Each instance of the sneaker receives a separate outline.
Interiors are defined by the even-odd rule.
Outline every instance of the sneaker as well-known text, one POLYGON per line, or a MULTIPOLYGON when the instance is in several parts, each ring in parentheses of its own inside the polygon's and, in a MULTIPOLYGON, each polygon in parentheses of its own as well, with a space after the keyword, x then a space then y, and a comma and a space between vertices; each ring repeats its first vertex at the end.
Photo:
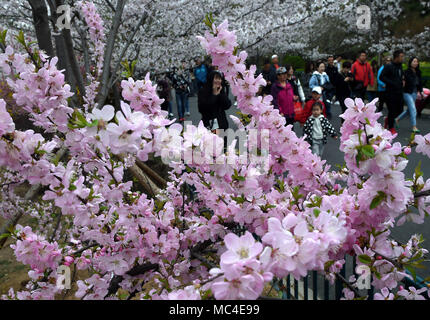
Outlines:
POLYGON ((186 116, 190 116, 190 112, 186 112, 185 115, 186 116))
POLYGON ((418 129, 413 129, 412 132, 416 134, 419 134, 420 132, 420 130, 418 129))
POLYGON ((394 135, 397 134, 397 130, 396 132, 395 128, 392 128, 388 130, 394 135))
POLYGON ((179 120, 180 122, 184 122, 185 120, 185 118, 180 118, 179 120))
POLYGON ((388 117, 385 117, 384 120, 384 128, 387 129, 388 129, 388 117))
POLYGON ((399 128, 399 120, 395 119, 395 123, 394 124, 396 129, 398 130, 399 128))
POLYGON ((170 112, 169 117, 174 117, 174 115, 175 114, 171 113, 170 112))

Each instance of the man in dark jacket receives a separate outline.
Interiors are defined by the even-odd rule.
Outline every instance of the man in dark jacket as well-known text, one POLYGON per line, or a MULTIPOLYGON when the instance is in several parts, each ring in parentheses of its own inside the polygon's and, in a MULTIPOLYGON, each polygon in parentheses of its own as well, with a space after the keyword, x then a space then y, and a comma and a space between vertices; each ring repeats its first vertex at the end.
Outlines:
POLYGON ((280 67, 279 62, 279 58, 277 55, 273 55, 272 58, 272 63, 270 69, 271 79, 271 83, 274 84, 277 80, 277 76, 276 72, 279 67, 280 67))
POLYGON ((276 79, 276 71, 273 71, 275 70, 271 68, 271 65, 269 60, 266 60, 264 63, 263 69, 262 69, 261 73, 263 77, 266 81, 266 86, 263 88, 262 89, 261 94, 264 95, 270 95, 271 93, 271 89, 273 82, 274 84, 273 79, 276 79))
POLYGON ((333 83, 335 77, 337 73, 338 75, 338 70, 334 63, 334 56, 329 56, 327 60, 327 65, 326 72, 329 77, 331 83, 333 83))
POLYGON ((404 73, 402 67, 402 62, 403 64, 405 54, 404 54, 403 50, 396 50, 393 55, 393 59, 391 63, 385 66, 382 72, 380 77, 381 81, 386 84, 386 97, 388 112, 388 116, 385 121, 385 127, 387 128, 394 134, 397 132, 394 128, 395 119, 402 113, 403 109, 404 102, 403 97, 403 90, 405 83, 404 77, 404 73))
MULTIPOLYGON (((348 61, 345 61, 342 65, 342 69, 340 73, 336 73, 333 77, 333 83, 336 88, 336 96, 340 103, 343 114, 346 110, 345 100, 352 97, 352 90, 351 86, 354 82, 354 75, 350 72, 352 64, 348 61)), ((343 123, 343 118, 342 121, 343 123)))

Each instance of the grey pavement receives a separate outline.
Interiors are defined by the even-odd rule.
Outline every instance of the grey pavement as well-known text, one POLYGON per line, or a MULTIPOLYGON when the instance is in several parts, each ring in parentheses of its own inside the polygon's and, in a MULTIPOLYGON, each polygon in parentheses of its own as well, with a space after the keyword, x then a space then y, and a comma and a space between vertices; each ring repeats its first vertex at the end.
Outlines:
MULTIPOLYGON (((423 246, 430 251, 430 218, 427 218, 423 225, 418 225, 407 221, 403 226, 395 227, 392 231, 393 238, 403 243, 407 241, 412 234, 422 234, 426 240, 423 246)), ((334 171, 336 169, 335 164, 344 164, 343 154, 339 150, 340 141, 329 138, 329 139, 324 151, 323 157, 334 171)), ((430 178, 430 159, 423 155, 412 152, 409 158, 409 163, 407 167, 404 171, 407 179, 412 177, 416 167, 421 160, 421 168, 424 173, 424 179, 430 178)), ((408 116, 399 123, 399 133, 395 140, 399 142, 403 145, 407 144, 411 135, 411 128, 408 116)), ((189 97, 189 103, 191 116, 185 119, 191 121, 196 125, 200 122, 201 116, 197 108, 197 97, 189 97)), ((426 136, 430 131, 430 117, 429 112, 423 112, 422 118, 417 120, 417 127, 421 130, 421 134, 426 136)), ((339 104, 333 104, 332 109, 333 117, 331 121, 335 129, 339 131, 341 124, 339 116, 341 112, 339 104)), ((237 109, 233 106, 227 111, 227 115, 231 129, 235 130, 236 127, 228 115, 236 115, 237 109)), ((426 276, 430 275, 430 263, 427 263, 427 270, 418 270, 417 275, 426 276)), ((302 130, 296 122, 294 129, 299 136, 303 135, 302 130)), ((177 119, 177 107, 174 100, 172 104, 175 116, 177 119)), ((384 115, 388 114, 385 108, 383 111, 384 115)), ((234 97, 230 96, 232 103, 234 102, 234 97)), ((380 120, 382 124, 383 117, 380 120)))

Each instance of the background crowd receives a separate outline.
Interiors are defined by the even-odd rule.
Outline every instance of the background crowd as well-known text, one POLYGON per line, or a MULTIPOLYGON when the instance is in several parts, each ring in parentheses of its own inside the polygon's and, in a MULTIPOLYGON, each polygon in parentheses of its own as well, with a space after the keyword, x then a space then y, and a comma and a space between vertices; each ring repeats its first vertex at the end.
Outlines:
MULTIPOLYGON (((332 119, 332 105, 338 100, 343 113, 346 109, 345 100, 349 98, 360 98, 368 103, 378 97, 378 111, 388 108, 384 126, 393 133, 397 133, 399 121, 409 115, 412 132, 419 133, 416 118, 421 112, 429 93, 424 91, 419 59, 415 56, 409 59, 406 71, 402 68, 405 58, 403 50, 398 49, 390 56, 385 57, 381 66, 375 61, 369 62, 366 51, 360 51, 355 61, 344 60, 341 55, 330 55, 326 59, 315 62, 307 62, 304 71, 297 75, 293 65, 281 65, 278 55, 273 55, 270 60, 266 60, 259 72, 266 81, 267 85, 260 88, 259 95, 273 95, 273 104, 285 117, 287 124, 300 123, 312 147, 326 144, 328 136, 337 137, 337 134, 328 120, 332 119)), ((198 110, 206 127, 212 130, 229 128, 225 112, 232 104, 229 98, 229 87, 222 74, 207 60, 197 59, 190 64, 184 63, 167 71, 158 79, 158 88, 160 97, 165 99, 163 109, 169 111, 169 116, 173 119, 173 109, 172 89, 174 89, 179 122, 183 122, 190 113, 188 98, 198 95, 198 110)), ((323 148, 315 148, 315 152, 321 156, 323 148)))

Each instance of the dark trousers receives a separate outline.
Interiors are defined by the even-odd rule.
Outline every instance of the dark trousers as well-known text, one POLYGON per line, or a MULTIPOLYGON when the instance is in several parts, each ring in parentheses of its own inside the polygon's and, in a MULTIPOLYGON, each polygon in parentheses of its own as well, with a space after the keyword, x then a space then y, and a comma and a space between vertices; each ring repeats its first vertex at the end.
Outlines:
POLYGON ((384 91, 379 91, 378 93, 378 97, 379 99, 377 111, 380 112, 383 110, 384 104, 388 103, 387 102, 386 97, 386 92, 384 91))
POLYGON ((346 113, 345 112, 347 108, 345 104, 345 100, 348 98, 351 98, 348 96, 339 96, 337 97, 341 107, 342 113, 346 113))
MULTIPOLYGON (((338 96, 338 100, 340 104, 342 112, 342 114, 345 113, 345 112, 347 109, 345 102, 346 99, 351 97, 349 96, 338 96)), ((341 124, 345 123, 344 122, 344 120, 342 117, 341 119, 341 124)))
POLYGON ((363 87, 363 88, 359 90, 355 90, 354 93, 354 98, 361 98, 364 102, 365 96, 366 98, 367 87, 363 87))
POLYGON ((293 126, 292 131, 294 131, 294 125, 295 119, 294 121, 294 116, 292 117, 285 115, 286 123, 287 127, 288 125, 292 125, 293 126))
POLYGON ((387 91, 386 95, 386 99, 388 111, 388 129, 390 129, 394 128, 394 124, 395 120, 403 111, 404 103, 403 96, 402 92, 396 93, 388 93, 387 91))

